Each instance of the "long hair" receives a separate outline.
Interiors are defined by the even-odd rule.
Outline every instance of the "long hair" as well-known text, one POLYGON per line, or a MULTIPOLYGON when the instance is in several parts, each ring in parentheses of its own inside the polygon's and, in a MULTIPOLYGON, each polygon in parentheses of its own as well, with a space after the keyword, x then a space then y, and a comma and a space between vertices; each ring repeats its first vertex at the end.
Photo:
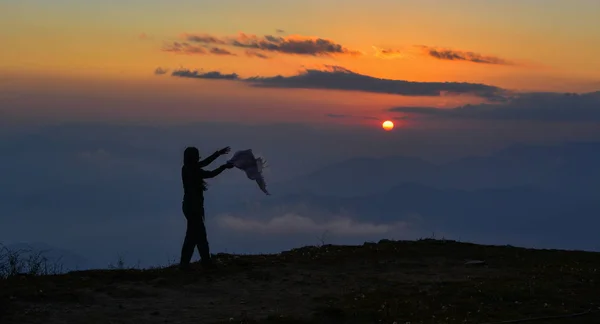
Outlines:
MULTIPOLYGON (((187 147, 184 151, 183 157, 183 161, 184 167, 191 167, 193 168, 199 161, 200 157, 199 150, 195 147, 187 147)), ((203 179, 201 184, 203 192, 207 190, 207 184, 203 179)))
POLYGON ((190 166, 198 162, 200 158, 199 151, 196 147, 187 147, 184 151, 183 158, 183 162, 185 166, 190 166))

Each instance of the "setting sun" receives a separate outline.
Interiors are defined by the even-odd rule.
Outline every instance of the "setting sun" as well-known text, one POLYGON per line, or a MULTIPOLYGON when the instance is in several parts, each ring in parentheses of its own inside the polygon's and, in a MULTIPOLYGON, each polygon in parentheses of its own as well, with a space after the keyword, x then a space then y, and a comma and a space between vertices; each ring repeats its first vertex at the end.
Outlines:
POLYGON ((391 121, 387 120, 382 123, 383 130, 389 131, 393 129, 394 127, 394 123, 391 121))

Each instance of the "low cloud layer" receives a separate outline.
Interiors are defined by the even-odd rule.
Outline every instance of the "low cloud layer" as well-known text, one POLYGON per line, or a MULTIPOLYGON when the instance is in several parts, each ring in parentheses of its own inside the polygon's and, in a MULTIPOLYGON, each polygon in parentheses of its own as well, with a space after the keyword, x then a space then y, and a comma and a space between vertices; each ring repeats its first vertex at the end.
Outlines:
POLYGON ((408 225, 404 223, 400 222, 392 224, 378 224, 357 222, 349 218, 341 217, 322 222, 317 222, 310 218, 291 213, 265 220, 250 219, 226 215, 218 216, 217 222, 220 227, 238 232, 243 232, 255 234, 272 234, 276 235, 295 234, 312 234, 319 235, 325 233, 329 233, 336 236, 350 236, 383 235, 408 230, 408 225))
POLYGON ((492 101, 503 101, 507 94, 506 90, 493 86, 483 84, 452 82, 417 82, 401 80, 383 79, 357 73, 339 66, 327 66, 324 70, 308 69, 296 75, 290 76, 279 75, 270 77, 256 76, 243 79, 236 74, 223 74, 218 71, 203 73, 186 69, 180 69, 173 72, 172 76, 181 77, 211 79, 226 79, 243 81, 254 87, 275 88, 320 89, 354 91, 411 96, 441 96, 445 94, 466 94, 480 96, 492 101))
MULTIPOLYGON (((202 46, 215 45, 228 46, 253 50, 256 51, 273 52, 291 55, 320 56, 345 55, 362 55, 359 51, 352 50, 329 39, 296 35, 286 36, 279 36, 269 35, 259 36, 250 34, 240 33, 236 36, 219 37, 207 34, 185 34, 182 36, 186 42, 202 45, 190 45, 190 48, 201 48, 202 46)), ((173 42, 179 44, 189 44, 183 43, 173 42)))
POLYGON ((564 122, 593 121, 600 121, 600 91, 582 94, 568 93, 531 93, 523 94, 505 103, 491 104, 468 105, 456 108, 447 109, 428 107, 398 107, 390 108, 389 111, 420 116, 426 116, 440 118, 496 120, 560 121, 564 122))

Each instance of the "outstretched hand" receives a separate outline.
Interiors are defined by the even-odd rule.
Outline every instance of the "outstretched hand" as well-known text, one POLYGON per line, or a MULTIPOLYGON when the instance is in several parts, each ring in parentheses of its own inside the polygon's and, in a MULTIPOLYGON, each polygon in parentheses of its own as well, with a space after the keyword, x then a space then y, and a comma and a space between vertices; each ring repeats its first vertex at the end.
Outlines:
POLYGON ((234 164, 232 163, 226 163, 225 166, 227 169, 230 169, 234 167, 234 164))
POLYGON ((217 151, 219 154, 220 155, 224 155, 229 153, 230 151, 230 147, 228 146, 226 147, 221 149, 217 151))

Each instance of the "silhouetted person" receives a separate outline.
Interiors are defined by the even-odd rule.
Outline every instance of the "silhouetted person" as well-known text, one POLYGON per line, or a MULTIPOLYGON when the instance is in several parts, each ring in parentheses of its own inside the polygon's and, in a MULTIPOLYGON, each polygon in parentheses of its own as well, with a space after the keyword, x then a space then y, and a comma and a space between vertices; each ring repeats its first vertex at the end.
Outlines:
POLYGON ((187 228, 185 237, 181 252, 180 268, 188 269, 195 247, 197 247, 200 255, 202 265, 207 266, 212 265, 206 231, 204 222, 205 218, 204 205, 204 193, 207 189, 205 179, 214 177, 218 175, 226 169, 233 168, 233 164, 224 164, 212 171, 205 171, 202 168, 207 166, 220 156, 229 153, 230 148, 226 147, 217 151, 207 158, 201 161, 198 149, 194 147, 187 147, 184 152, 184 163, 182 167, 182 179, 184 190, 184 196, 182 204, 183 212, 187 220, 187 228))

